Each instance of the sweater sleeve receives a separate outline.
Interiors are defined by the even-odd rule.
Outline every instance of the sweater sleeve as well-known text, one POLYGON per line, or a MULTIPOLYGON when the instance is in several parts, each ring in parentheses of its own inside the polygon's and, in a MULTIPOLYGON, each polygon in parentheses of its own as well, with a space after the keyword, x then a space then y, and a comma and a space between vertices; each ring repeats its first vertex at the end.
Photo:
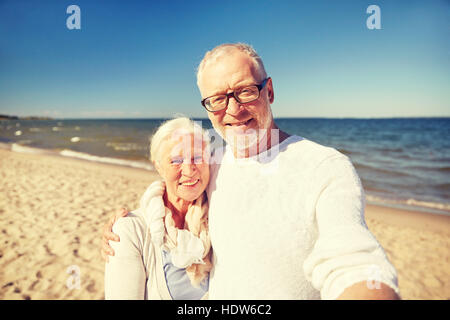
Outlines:
POLYGON ((328 157, 318 165, 313 180, 314 187, 312 191, 316 196, 313 200, 315 204, 315 221, 317 225, 318 237, 311 252, 305 261, 303 267, 306 277, 321 294, 322 299, 337 299, 346 288, 358 282, 366 281, 368 289, 377 289, 382 282, 398 292, 396 270, 388 260, 384 250, 366 226, 364 215, 365 200, 362 186, 356 171, 348 158, 341 154, 328 157))
POLYGON ((142 238, 143 233, 142 226, 137 222, 138 217, 134 216, 133 214, 129 214, 129 216, 121 218, 113 225, 113 232, 120 237, 120 242, 110 241, 110 245, 115 252, 115 256, 111 256, 105 266, 105 299, 112 300, 141 300, 145 299, 146 278, 147 278, 142 256, 143 243, 142 238))

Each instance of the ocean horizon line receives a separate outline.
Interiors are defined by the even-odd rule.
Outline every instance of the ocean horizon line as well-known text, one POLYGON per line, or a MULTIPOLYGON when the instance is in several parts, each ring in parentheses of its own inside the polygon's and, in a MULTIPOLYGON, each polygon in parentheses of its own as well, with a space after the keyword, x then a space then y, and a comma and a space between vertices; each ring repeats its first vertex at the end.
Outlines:
MULTIPOLYGON (((35 119, 41 116, 18 116, 18 118, 12 119, 4 118, 0 119, 0 121, 50 121, 73 120, 128 120, 126 121, 135 120, 166 120, 175 118, 178 116, 158 117, 143 117, 139 118, 133 117, 120 117, 122 118, 106 117, 103 118, 99 117, 92 118, 74 117, 64 117, 58 118, 54 117, 43 119, 35 119)), ((406 119, 404 120, 413 119, 450 119, 450 116, 416 116, 394 117, 319 117, 309 116, 303 117, 299 116, 299 117, 294 116, 292 117, 274 117, 274 120, 299 119, 319 119, 342 120, 381 120, 406 119)), ((181 115, 192 119, 203 120, 210 120, 206 117, 190 117, 186 115, 181 115)))

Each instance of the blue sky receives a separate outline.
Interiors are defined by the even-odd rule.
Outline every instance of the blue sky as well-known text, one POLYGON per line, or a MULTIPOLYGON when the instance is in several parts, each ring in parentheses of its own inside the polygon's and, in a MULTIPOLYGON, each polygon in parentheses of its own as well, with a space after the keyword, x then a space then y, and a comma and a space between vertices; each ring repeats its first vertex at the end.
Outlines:
POLYGON ((31 115, 45 115, 58 118, 137 118, 170 117, 177 113, 193 117, 206 117, 206 112, 200 105, 201 96, 196 86, 195 69, 207 50, 226 42, 245 42, 253 45, 261 56, 274 83, 275 101, 272 107, 275 117, 387 117, 450 116, 450 3, 446 1, 214 1, 114 1, 99 0, 45 1, 0 0, 0 114, 31 115), (69 30, 66 26, 67 6, 77 4, 81 10, 81 30, 69 30), (366 8, 373 3, 381 8, 381 30, 368 30, 366 8))

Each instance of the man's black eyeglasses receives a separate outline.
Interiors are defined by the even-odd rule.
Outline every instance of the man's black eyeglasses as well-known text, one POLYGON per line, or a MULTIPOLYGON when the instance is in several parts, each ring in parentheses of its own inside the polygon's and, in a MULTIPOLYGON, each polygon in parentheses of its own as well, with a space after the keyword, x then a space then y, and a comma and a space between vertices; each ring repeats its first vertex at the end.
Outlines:
POLYGON ((230 97, 234 97, 238 103, 248 103, 256 100, 260 97, 260 92, 265 86, 270 77, 268 77, 260 84, 253 85, 240 88, 230 93, 211 96, 206 98, 201 101, 201 104, 205 107, 207 111, 212 112, 217 112, 223 110, 227 108, 230 97))

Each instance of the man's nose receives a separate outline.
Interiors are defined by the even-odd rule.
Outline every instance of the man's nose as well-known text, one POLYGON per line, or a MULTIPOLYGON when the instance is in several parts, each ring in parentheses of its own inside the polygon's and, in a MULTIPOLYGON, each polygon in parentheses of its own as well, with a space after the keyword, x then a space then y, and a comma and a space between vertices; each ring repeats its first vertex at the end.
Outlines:
POLYGON ((235 116, 236 115, 240 113, 243 108, 243 106, 238 102, 234 96, 229 98, 228 105, 226 111, 227 114, 235 116))

